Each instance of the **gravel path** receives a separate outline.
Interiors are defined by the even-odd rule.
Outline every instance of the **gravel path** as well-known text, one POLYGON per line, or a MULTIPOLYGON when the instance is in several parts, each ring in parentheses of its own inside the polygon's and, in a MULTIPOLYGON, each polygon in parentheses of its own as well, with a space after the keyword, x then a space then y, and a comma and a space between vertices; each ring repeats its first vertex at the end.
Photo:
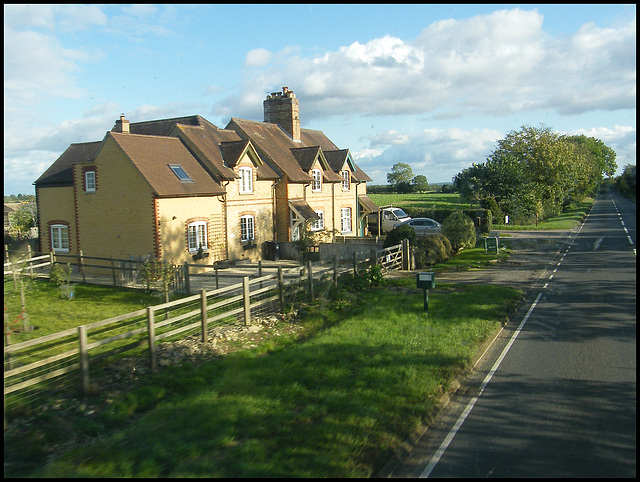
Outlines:
POLYGON ((573 230, 555 230, 553 231, 511 231, 504 233, 501 242, 511 250, 509 257, 504 261, 499 262, 492 266, 484 269, 462 270, 452 269, 436 273, 436 283, 477 283, 505 285, 522 290, 526 295, 534 287, 536 282, 543 274, 549 264, 556 256, 567 242, 573 230))

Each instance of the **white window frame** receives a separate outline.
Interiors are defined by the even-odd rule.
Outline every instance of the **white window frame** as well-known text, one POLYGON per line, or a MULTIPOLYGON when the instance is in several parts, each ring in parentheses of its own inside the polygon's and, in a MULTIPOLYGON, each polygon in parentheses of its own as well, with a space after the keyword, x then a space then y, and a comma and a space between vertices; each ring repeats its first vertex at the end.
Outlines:
POLYGON ((96 191, 96 171, 94 170, 87 170, 89 171, 85 171, 85 192, 90 193, 92 193, 96 191))
POLYGON ((69 227, 65 225, 56 224, 50 226, 51 246, 52 250, 56 253, 69 253, 69 227))
POLYGON ((239 181, 239 192, 242 194, 246 194, 253 193, 253 169, 250 167, 240 167, 239 170, 240 177, 238 181, 239 181))
POLYGON ((207 223, 203 221, 197 221, 188 224, 187 235, 187 240, 189 253, 194 254, 198 253, 201 246, 203 252, 208 252, 208 234, 207 223))
POLYGON ((352 218, 351 213, 351 209, 352 208, 349 207, 345 208, 341 208, 341 232, 343 233, 348 232, 352 232, 351 219, 352 218))
POLYGON ((313 231, 319 231, 324 229, 324 211, 322 210, 317 210, 314 212, 318 215, 319 219, 310 224, 310 230, 313 231))
POLYGON ((322 171, 318 169, 314 169, 311 171, 313 179, 312 186, 312 191, 318 192, 317 191, 322 191, 322 171))
POLYGON ((253 215, 246 215, 240 217, 240 228, 241 232, 240 236, 241 242, 247 242, 251 241, 255 239, 255 219, 253 215))
POLYGON ((342 189, 346 191, 350 189, 350 171, 346 170, 342 170, 341 173, 343 179, 342 182, 342 189))

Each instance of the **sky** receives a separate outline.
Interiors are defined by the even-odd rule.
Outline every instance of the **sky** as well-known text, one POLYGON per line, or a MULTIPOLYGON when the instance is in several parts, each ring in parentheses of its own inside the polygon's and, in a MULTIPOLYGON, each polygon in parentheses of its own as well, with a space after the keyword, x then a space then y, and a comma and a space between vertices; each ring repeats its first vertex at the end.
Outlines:
POLYGON ((595 137, 617 152, 618 175, 627 164, 636 164, 636 5, 463 5, 395 4, 353 5, 291 4, 279 5, 4 5, 4 194, 35 194, 33 183, 72 143, 102 140, 122 113, 131 123, 198 114, 223 129, 232 117, 262 121, 265 96, 286 86, 299 98, 301 127, 320 130, 341 149, 349 149, 357 164, 378 184, 386 184, 386 176, 399 161, 410 165, 414 175, 425 175, 430 183, 448 182, 463 169, 486 161, 500 139, 524 126, 548 127, 559 133, 595 137))

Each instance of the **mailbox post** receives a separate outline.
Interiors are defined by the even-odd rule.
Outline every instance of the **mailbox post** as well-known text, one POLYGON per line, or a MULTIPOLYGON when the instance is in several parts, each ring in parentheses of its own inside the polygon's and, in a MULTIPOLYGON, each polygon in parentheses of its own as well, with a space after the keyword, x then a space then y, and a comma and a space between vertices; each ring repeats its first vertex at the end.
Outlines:
POLYGON ((428 290, 435 288, 435 272, 418 272, 417 275, 417 288, 423 290, 424 298, 424 308, 425 312, 428 312, 428 307, 429 299, 428 290))

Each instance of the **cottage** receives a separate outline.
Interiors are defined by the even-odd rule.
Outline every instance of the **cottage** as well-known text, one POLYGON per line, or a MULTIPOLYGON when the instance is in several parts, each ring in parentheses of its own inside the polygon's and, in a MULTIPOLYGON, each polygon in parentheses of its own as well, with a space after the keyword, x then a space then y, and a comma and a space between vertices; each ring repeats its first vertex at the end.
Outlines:
POLYGON ((276 208, 276 241, 288 241, 298 239, 303 224, 307 221, 312 222, 312 229, 324 229, 347 236, 365 235, 366 224, 365 220, 372 204, 366 197, 366 182, 371 180, 354 162, 348 150, 341 150, 320 131, 300 128, 299 102, 294 93, 285 86, 281 92, 270 93, 264 102, 264 122, 259 122, 232 118, 225 129, 237 131, 242 138, 251 140, 261 157, 281 176, 276 185, 275 200, 276 208))
POLYGON ((313 230, 326 230, 348 236, 365 235, 365 215, 375 207, 366 196, 366 182, 371 180, 355 163, 348 150, 339 148, 320 131, 300 128, 298 100, 285 86, 282 93, 270 94, 264 102, 265 121, 261 122, 232 118, 223 130, 198 115, 133 123, 122 116, 101 141, 71 145, 35 182, 41 237, 41 251, 128 259, 146 256, 177 264, 184 262, 210 264, 224 260, 261 259, 265 241, 290 241, 298 239, 307 222, 313 230))

